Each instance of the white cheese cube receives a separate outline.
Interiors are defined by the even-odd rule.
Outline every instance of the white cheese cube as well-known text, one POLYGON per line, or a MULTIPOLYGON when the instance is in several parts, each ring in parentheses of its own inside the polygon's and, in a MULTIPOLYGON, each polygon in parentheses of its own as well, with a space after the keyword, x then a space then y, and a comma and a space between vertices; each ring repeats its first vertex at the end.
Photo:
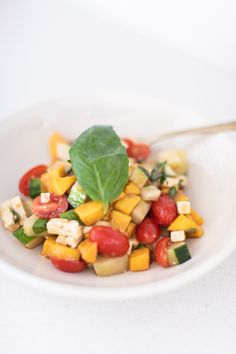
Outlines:
POLYGON ((14 232, 18 227, 19 229, 19 223, 18 225, 15 221, 14 215, 11 209, 11 205, 9 200, 8 200, 1 204, 0 208, 0 212, 1 218, 3 222, 4 227, 8 230, 12 232, 14 232))
POLYGON ((179 214, 190 214, 191 212, 191 205, 189 201, 177 201, 177 209, 179 214))
POLYGON ((19 222, 20 225, 23 225, 23 223, 27 217, 23 204, 23 203, 20 197, 18 195, 10 200, 10 203, 12 208, 19 218, 18 222, 19 222))
POLYGON ((185 232, 182 230, 180 231, 172 231, 170 235, 172 243, 173 242, 175 242, 184 241, 186 238, 185 232))
POLYGON ((148 185, 150 186, 143 187, 141 191, 141 198, 146 201, 154 201, 158 200, 161 194, 161 190, 159 190, 156 186, 152 185, 148 185))
POLYGON ((66 246, 67 244, 67 237, 63 235, 58 235, 57 239, 56 237, 56 242, 58 243, 66 246))
POLYGON ((57 146, 57 155, 58 159, 65 161, 71 160, 70 159, 69 151, 71 147, 69 144, 63 143, 58 143, 57 146))
POLYGON ((41 193, 40 196, 41 203, 49 203, 50 199, 50 193, 41 193))
MULTIPOLYGON (((66 242, 66 244, 73 248, 76 248, 83 237, 82 228, 76 220, 69 220, 57 218, 55 218, 48 221, 47 225, 47 229, 49 234, 54 234, 66 237, 67 244, 66 242)), ((64 241, 61 242, 65 242, 64 238, 60 237, 57 242, 58 242, 63 239, 64 241)))

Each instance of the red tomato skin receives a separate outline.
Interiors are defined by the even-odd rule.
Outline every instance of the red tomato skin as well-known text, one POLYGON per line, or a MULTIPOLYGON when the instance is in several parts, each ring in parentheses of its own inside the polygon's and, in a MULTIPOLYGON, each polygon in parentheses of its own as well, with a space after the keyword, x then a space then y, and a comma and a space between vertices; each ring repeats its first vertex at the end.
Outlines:
POLYGON ((119 231, 106 226, 94 226, 91 230, 90 232, 89 239, 91 242, 96 242, 98 246, 98 252, 102 254, 103 255, 111 257, 118 257, 122 256, 126 254, 129 248, 129 242, 127 237, 119 231))
POLYGON ((146 217, 138 226, 136 233, 136 239, 140 242, 144 244, 152 244, 157 241, 160 236, 160 229, 158 225, 152 219, 148 217, 146 217))
POLYGON ((132 158, 133 158, 138 161, 142 161, 148 158, 150 154, 151 151, 149 146, 145 144, 134 144, 129 148, 127 150, 128 156, 132 158))
POLYGON ((68 260, 60 259, 56 257, 50 257, 50 259, 53 265, 58 269, 64 272, 75 273, 79 272, 85 269, 86 268, 86 264, 84 261, 78 260, 68 260))
POLYGON ((163 237, 165 238, 161 238, 157 243, 154 252, 155 257, 156 261, 160 266, 164 267, 168 267, 170 266, 168 261, 167 252, 168 247, 171 243, 171 241, 169 237, 163 237))
POLYGON ((122 141, 125 143, 126 147, 127 150, 131 148, 134 144, 134 143, 131 139, 127 138, 122 138, 122 141))
POLYGON ((52 193, 50 193, 50 201, 47 203, 41 203, 41 201, 40 196, 36 197, 33 202, 32 212, 41 218, 49 219, 51 218, 55 218, 59 217, 60 214, 64 212, 68 209, 68 202, 66 196, 58 196, 52 193))
POLYGON ((19 184, 19 188, 20 192, 26 196, 30 195, 29 194, 29 185, 30 179, 34 178, 38 178, 41 177, 42 174, 46 172, 48 167, 45 165, 38 165, 32 168, 23 175, 20 179, 19 184))
POLYGON ((152 207, 151 210, 154 217, 154 220, 160 225, 164 226, 168 226, 177 216, 177 209, 175 201, 167 194, 162 194, 158 200, 152 203, 152 207))

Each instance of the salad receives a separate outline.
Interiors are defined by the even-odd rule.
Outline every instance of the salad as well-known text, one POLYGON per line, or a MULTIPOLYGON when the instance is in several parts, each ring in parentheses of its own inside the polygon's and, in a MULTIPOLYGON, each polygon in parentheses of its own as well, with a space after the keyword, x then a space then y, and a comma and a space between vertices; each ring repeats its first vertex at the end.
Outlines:
POLYGON ((51 162, 48 166, 43 164, 32 168, 22 176, 19 182, 19 190, 21 194, 3 202, 0 206, 0 214, 4 227, 24 246, 29 249, 43 244, 40 254, 59 270, 66 272, 79 272, 90 268, 99 276, 108 276, 123 273, 129 270, 133 272, 149 270, 151 263, 164 267, 176 266, 192 259, 187 242, 188 238, 200 238, 203 234, 203 219, 193 208, 188 196, 184 192, 187 181, 187 163, 185 151, 179 150, 161 151, 152 159, 149 145, 136 143, 130 139, 120 139, 111 126, 93 126, 85 131, 72 143, 56 132, 52 135, 49 142, 50 148, 51 162))

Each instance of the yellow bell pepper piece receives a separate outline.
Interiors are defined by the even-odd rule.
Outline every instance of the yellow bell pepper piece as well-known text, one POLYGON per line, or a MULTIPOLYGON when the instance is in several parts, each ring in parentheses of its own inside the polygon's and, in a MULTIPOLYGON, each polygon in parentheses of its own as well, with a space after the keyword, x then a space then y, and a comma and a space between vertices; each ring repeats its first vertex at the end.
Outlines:
POLYGON ((57 243, 53 237, 48 237, 45 242, 43 246, 42 255, 46 257, 56 257, 60 259, 67 260, 79 260, 80 258, 80 250, 77 248, 74 249, 64 245, 57 243))
POLYGON ((179 192, 176 196, 175 199, 176 203, 178 201, 189 201, 188 195, 187 197, 183 192, 179 192))
MULTIPOLYGON (((200 225, 196 223, 196 230, 193 232, 186 233, 186 236, 189 238, 198 238, 204 235, 204 233, 203 229, 200 225)), ((191 220, 195 222, 195 221, 191 215, 192 214, 186 216, 191 220)))
POLYGON ((131 220, 131 217, 125 214, 115 210, 113 210, 111 214, 111 226, 115 229, 117 229, 122 232, 125 233, 131 220))
POLYGON ((141 192, 140 189, 135 183, 131 182, 130 183, 129 182, 125 188, 125 193, 128 194, 135 194, 140 195, 141 192))
POLYGON ((197 225, 193 220, 182 214, 181 214, 170 224, 167 230, 170 231, 177 231, 182 230, 186 232, 193 231, 197 229, 197 225))
POLYGON ((55 134, 52 134, 49 141, 50 153, 52 161, 53 163, 57 158, 57 148, 58 144, 65 143, 63 144, 68 144, 68 142, 63 136, 58 133, 53 133, 55 134))
POLYGON ((87 239, 80 243, 78 247, 81 253, 81 258, 86 262, 91 264, 95 262, 97 258, 97 254, 98 252, 97 248, 97 244, 96 242, 92 242, 87 239))
POLYGON ((204 219, 193 209, 191 207, 191 212, 190 214, 192 218, 198 225, 202 225, 204 223, 204 219))
POLYGON ((50 192, 60 196, 64 194, 75 182, 76 181, 76 177, 74 176, 65 176, 67 177, 62 177, 52 178, 50 185, 50 192))
POLYGON ((132 237, 135 231, 136 227, 136 225, 134 223, 130 222, 130 224, 129 224, 127 229, 126 232, 127 237, 130 238, 132 237))
POLYGON ((124 198, 116 202, 114 206, 115 209, 129 215, 137 205, 140 201, 142 199, 138 196, 134 194, 126 194, 124 198))
POLYGON ((90 201, 83 204, 82 204, 73 210, 76 212, 80 219, 83 223, 84 224, 88 226, 93 224, 101 219, 103 219, 102 218, 104 214, 103 205, 101 202, 97 201, 90 201))
POLYGON ((143 271, 149 269, 150 265, 150 249, 147 247, 142 247, 144 248, 137 249, 131 252, 130 257, 130 270, 134 272, 137 271, 143 271))
POLYGON ((59 166, 59 167, 43 174, 40 179, 41 181, 41 186, 42 192, 49 192, 50 190, 51 181, 53 178, 64 177, 66 174, 65 170, 63 166, 59 166))

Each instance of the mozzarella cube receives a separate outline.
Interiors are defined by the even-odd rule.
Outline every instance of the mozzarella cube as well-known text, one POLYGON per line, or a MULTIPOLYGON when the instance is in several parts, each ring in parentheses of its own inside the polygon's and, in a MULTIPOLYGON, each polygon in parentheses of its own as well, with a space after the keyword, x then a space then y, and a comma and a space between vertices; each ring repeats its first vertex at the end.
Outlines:
POLYGON ((58 243, 66 246, 67 244, 67 237, 63 235, 58 235, 57 239, 56 237, 56 242, 58 243))
POLYGON ((10 203, 12 208, 19 218, 18 222, 21 226, 26 219, 27 217, 23 204, 23 203, 20 197, 18 195, 10 200, 10 203))
POLYGON ((41 203, 49 203, 50 199, 50 193, 41 193, 40 196, 41 203))
POLYGON ((53 234, 63 236, 58 238, 57 242, 65 244, 65 240, 63 237, 67 238, 66 239, 66 244, 73 248, 76 248, 83 237, 82 228, 76 220, 69 220, 57 218, 54 218, 49 220, 47 224, 47 229, 49 234, 53 234), (58 241, 62 240, 62 242, 58 241))
POLYGON ((71 160, 70 159, 69 151, 71 147, 69 144, 63 143, 58 143, 57 146, 57 155, 58 159, 65 161, 71 160))
POLYGON ((170 235, 172 243, 173 242, 175 242, 184 241, 186 238, 185 232, 182 230, 180 231, 172 231, 170 235))
POLYGON ((11 209, 11 205, 9 200, 8 200, 1 204, 0 208, 0 212, 1 218, 3 222, 4 227, 8 230, 12 232, 14 232, 19 226, 15 221, 14 215, 11 209))
POLYGON ((159 190, 156 186, 152 185, 148 185, 150 186, 143 187, 141 191, 141 198, 146 201, 154 201, 158 200, 161 194, 161 190, 159 190))
POLYGON ((190 214, 191 212, 191 205, 189 201, 177 201, 177 209, 179 214, 190 214))

